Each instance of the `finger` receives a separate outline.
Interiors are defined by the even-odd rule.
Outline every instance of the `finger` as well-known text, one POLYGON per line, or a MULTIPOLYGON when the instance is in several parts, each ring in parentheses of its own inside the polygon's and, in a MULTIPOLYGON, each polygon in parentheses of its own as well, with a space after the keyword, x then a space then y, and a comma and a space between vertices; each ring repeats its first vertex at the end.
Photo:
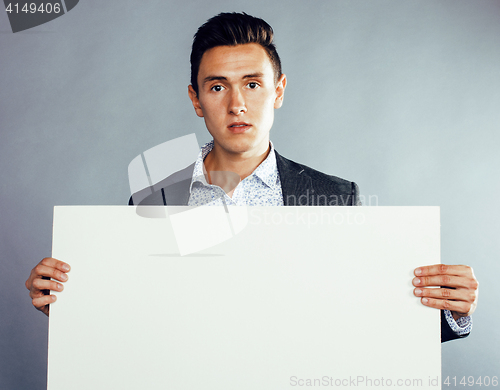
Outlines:
POLYGON ((37 298, 32 299, 32 303, 34 307, 40 310, 45 306, 50 304, 56 301, 56 299, 57 299, 55 295, 44 295, 44 296, 37 298))
POLYGON ((474 292, 467 289, 457 289, 437 288, 433 288, 429 289, 425 288, 415 288, 414 291, 414 295, 418 297, 426 297, 440 299, 444 299, 458 301, 462 301, 466 302, 471 303, 475 301, 477 296, 474 292))
POLYGON ((49 266, 44 265, 40 262, 33 270, 36 276, 34 277, 42 277, 44 276, 55 279, 59 281, 64 282, 68 280, 68 276, 63 272, 59 270, 49 266))
POLYGON ((416 268, 414 272, 415 276, 423 276, 444 275, 467 276, 473 277, 473 271, 471 267, 464 265, 455 265, 435 264, 437 265, 425 266, 416 268))
POLYGON ((41 264, 54 268, 58 269, 63 272, 69 272, 71 269, 70 265, 66 263, 56 259, 54 258, 49 257, 42 259, 41 264))
MULTIPOLYGON (((39 291, 46 290, 59 291, 57 292, 63 291, 64 287, 62 284, 52 280, 48 280, 39 278, 37 278, 33 280, 32 286, 33 288, 29 291, 34 293, 39 291)), ((46 296, 48 293, 43 292, 46 296)))
POLYGON ((453 301, 440 299, 428 298, 426 297, 421 299, 422 304, 426 306, 431 307, 442 310, 447 310, 454 311, 462 315, 467 315, 471 308, 471 304, 466 302, 460 301, 453 301))
POLYGON ((473 289, 477 288, 477 282, 473 279, 465 277, 445 275, 436 276, 418 277, 414 278, 412 282, 415 287, 433 286, 440 287, 438 286, 448 287, 473 289))

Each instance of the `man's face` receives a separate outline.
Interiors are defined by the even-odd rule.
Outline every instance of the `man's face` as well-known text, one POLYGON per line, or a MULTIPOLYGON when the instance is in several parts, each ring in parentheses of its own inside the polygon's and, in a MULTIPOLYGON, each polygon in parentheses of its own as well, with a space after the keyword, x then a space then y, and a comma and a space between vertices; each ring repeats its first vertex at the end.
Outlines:
POLYGON ((190 85, 189 94, 198 117, 204 118, 208 130, 214 139, 215 146, 223 149, 226 153, 237 154, 248 157, 265 153, 269 146, 269 132, 272 126, 274 118, 274 109, 281 107, 286 82, 286 78, 283 74, 276 85, 272 64, 264 48, 258 44, 251 43, 237 46, 221 46, 210 49, 204 53, 200 65, 197 79, 199 88, 198 95, 190 85))

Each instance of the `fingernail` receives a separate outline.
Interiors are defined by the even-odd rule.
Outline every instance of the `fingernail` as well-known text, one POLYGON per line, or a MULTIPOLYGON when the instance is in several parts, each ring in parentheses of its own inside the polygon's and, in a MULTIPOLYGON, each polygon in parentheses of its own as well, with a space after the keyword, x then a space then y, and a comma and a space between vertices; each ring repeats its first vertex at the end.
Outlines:
POLYGON ((66 264, 64 264, 63 263, 62 268, 64 272, 68 272, 70 269, 70 267, 66 264))
POLYGON ((61 278, 64 282, 65 281, 69 278, 68 277, 66 274, 62 274, 61 278))
POLYGON ((416 290, 415 288, 415 295, 420 296, 422 294, 422 290, 417 288, 416 290))
POLYGON ((52 302, 55 302, 57 299, 58 298, 54 295, 50 296, 52 297, 52 302))
POLYGON ((415 278, 414 280, 414 284, 418 284, 417 285, 421 283, 421 280, 419 278, 415 278))
POLYGON ((427 299, 429 298, 422 298, 422 303, 427 304, 429 300, 427 299))
POLYGON ((57 284, 57 287, 59 291, 62 291, 63 289, 63 285, 61 284, 57 284))
POLYGON ((415 268, 415 275, 420 275, 422 274, 422 270, 421 268, 417 268, 416 270, 415 268))

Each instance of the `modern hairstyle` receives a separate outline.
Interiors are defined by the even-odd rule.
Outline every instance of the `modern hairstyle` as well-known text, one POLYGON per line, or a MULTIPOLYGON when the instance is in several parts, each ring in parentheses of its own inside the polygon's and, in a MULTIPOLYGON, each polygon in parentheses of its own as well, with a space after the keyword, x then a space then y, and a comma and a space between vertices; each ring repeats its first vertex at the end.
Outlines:
POLYGON ((275 78, 275 83, 277 83, 282 73, 281 62, 275 46, 273 42, 274 35, 272 27, 262 19, 254 17, 245 13, 222 13, 211 18, 200 27, 194 36, 190 59, 191 63, 191 84, 196 93, 198 93, 198 88, 197 79, 199 68, 203 54, 209 49, 220 46, 233 46, 250 43, 256 43, 261 45, 266 51, 273 67, 275 78))

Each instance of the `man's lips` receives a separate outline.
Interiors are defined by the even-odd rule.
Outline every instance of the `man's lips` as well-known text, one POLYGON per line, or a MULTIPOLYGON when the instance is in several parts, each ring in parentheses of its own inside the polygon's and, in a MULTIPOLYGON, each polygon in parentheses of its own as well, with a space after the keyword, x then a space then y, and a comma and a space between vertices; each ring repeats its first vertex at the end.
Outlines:
POLYGON ((231 123, 228 127, 229 130, 234 133, 242 133, 248 130, 252 125, 248 123, 244 122, 233 122, 235 123, 231 123))

